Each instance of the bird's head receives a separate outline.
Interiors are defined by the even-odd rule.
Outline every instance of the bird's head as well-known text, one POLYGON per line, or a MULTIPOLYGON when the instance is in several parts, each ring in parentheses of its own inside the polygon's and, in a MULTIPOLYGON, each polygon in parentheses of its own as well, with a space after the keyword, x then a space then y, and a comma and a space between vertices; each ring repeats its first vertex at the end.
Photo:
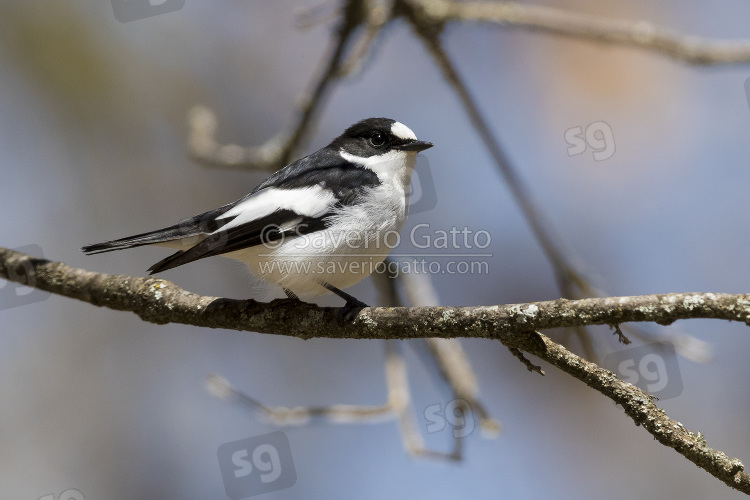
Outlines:
POLYGON ((353 156, 360 158, 370 158, 376 156, 382 156, 392 152, 420 152, 433 146, 431 142, 419 141, 413 131, 405 125, 395 120, 386 118, 368 118, 351 126, 332 142, 331 146, 353 156))

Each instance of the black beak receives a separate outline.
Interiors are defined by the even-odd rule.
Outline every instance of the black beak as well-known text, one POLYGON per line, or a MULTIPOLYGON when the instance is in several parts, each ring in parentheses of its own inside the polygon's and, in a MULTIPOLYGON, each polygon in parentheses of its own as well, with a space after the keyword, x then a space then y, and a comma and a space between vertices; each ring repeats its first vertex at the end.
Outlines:
POLYGON ((409 142, 401 145, 395 146, 395 149, 406 151, 415 151, 419 152, 427 149, 433 147, 433 144, 430 142, 414 140, 414 141, 409 142))

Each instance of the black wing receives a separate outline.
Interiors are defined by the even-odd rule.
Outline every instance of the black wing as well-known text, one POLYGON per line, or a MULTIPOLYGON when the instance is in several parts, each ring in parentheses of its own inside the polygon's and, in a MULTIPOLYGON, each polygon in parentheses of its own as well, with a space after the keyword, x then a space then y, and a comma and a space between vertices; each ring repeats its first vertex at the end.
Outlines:
POLYGON ((380 184, 380 180, 372 170, 345 161, 337 153, 324 148, 287 166, 273 174, 246 196, 235 202, 186 220, 179 224, 155 231, 84 247, 82 251, 92 254, 200 236, 205 236, 200 242, 188 249, 177 252, 148 268, 151 274, 163 271, 207 257, 235 251, 265 243, 273 243, 281 239, 312 233, 328 227, 330 217, 339 207, 355 203, 366 191, 380 184), (279 209, 269 214, 265 214, 246 223, 220 230, 237 217, 220 217, 225 213, 266 189, 293 190, 306 188, 312 186, 319 186, 332 192, 335 200, 325 212, 313 217, 298 214, 292 209, 279 209))
POLYGON ((327 214, 321 217, 304 217, 291 210, 278 210, 268 215, 230 229, 211 234, 194 246, 186 250, 178 252, 162 260, 150 267, 147 271, 151 274, 163 271, 204 258, 244 249, 262 244, 267 244, 270 252, 282 238, 291 238, 321 230, 327 227, 327 214))

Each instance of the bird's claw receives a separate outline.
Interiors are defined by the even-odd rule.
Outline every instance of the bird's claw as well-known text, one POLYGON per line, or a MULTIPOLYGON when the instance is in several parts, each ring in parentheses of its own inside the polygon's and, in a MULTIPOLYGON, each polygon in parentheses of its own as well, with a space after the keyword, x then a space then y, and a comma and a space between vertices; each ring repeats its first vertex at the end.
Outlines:
POLYGON ((338 310, 338 317, 339 323, 347 323, 353 321, 356 316, 363 308, 370 307, 361 301, 355 299, 353 300, 348 300, 345 305, 345 306, 338 310))

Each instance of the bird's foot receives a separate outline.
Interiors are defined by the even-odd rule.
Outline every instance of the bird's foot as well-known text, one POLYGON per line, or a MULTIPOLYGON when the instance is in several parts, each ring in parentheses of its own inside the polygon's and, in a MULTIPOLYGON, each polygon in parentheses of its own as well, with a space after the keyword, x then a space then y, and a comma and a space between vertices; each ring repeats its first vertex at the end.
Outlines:
POLYGON ((287 297, 287 299, 282 299, 291 304, 305 304, 305 302, 300 299, 297 294, 290 290, 291 289, 283 288, 284 292, 287 297))
POLYGON ((347 300, 345 306, 338 310, 338 319, 340 323, 347 323, 353 321, 359 312, 364 308, 370 307, 367 304, 352 297, 351 300, 347 300))
POLYGON ((360 310, 369 306, 351 295, 326 282, 321 282, 321 285, 327 289, 345 300, 346 302, 345 306, 339 310, 338 315, 339 323, 344 323, 351 322, 360 310))

